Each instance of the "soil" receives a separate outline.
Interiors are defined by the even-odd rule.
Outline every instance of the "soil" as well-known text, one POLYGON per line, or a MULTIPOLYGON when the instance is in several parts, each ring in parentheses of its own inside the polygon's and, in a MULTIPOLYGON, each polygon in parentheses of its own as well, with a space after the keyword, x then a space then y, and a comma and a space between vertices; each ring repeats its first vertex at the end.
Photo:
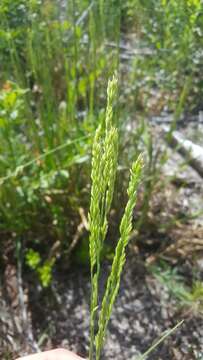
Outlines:
MULTIPOLYGON (((185 318, 185 323, 152 354, 149 358, 155 360, 188 359, 197 359, 196 354, 203 356, 203 318, 197 314, 179 309, 174 299, 163 285, 158 282, 145 268, 143 263, 138 260, 136 256, 131 256, 128 260, 122 280, 119 295, 113 313, 109 328, 103 359, 135 359, 136 355, 143 352, 166 330, 185 318)), ((88 352, 89 324, 89 295, 90 291, 89 274, 82 269, 77 269, 66 274, 55 274, 52 290, 49 296, 31 289, 31 301, 30 306, 33 316, 33 322, 36 338, 46 334, 45 347, 54 347, 61 346, 69 348, 83 356, 87 356, 88 352)), ((190 275, 186 265, 185 270, 185 276, 190 275)), ((109 270, 109 265, 105 265, 105 272, 109 270)))
MULTIPOLYGON (((135 255, 128 258, 122 280, 119 295, 111 319, 102 359, 135 359, 138 354, 146 351, 153 342, 162 335, 165 330, 177 324, 180 320, 185 319, 184 323, 176 332, 163 342, 148 359, 155 360, 170 360, 174 359, 181 360, 203 359, 203 317, 191 309, 180 308, 165 286, 161 285, 153 275, 146 268, 143 262, 135 255)), ((65 272, 55 273, 52 285, 49 290, 43 290, 38 286, 33 286, 33 282, 29 284, 29 312, 32 317, 32 327, 35 339, 41 349, 45 350, 56 347, 64 347, 72 350, 83 356, 87 356, 88 352, 89 326, 89 302, 90 288, 89 275, 87 269, 77 267, 65 272)), ((15 332, 14 342, 19 341, 18 348, 12 353, 12 342, 5 344, 1 359, 9 359, 35 351, 29 342, 28 331, 22 340, 22 334, 15 332)), ((191 266, 185 263, 181 265, 182 273, 187 278, 191 277, 191 266)), ((106 275, 109 270, 110 266, 106 263, 103 270, 106 275)), ((101 287, 105 284, 105 275, 102 280, 101 287)), ((5 333, 5 339, 9 334, 5 333)))

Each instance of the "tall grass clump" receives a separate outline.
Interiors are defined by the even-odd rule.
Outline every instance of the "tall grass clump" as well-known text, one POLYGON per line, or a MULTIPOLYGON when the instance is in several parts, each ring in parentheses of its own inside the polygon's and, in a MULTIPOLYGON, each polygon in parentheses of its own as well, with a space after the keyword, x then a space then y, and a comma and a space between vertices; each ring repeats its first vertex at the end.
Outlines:
POLYGON ((101 268, 101 251, 107 234, 108 226, 108 217, 112 201, 117 167, 118 141, 118 131, 113 120, 113 104, 116 97, 117 87, 117 80, 115 76, 109 83, 107 91, 107 105, 105 122, 98 127, 93 144, 92 171, 91 176, 92 180, 91 199, 89 217, 90 238, 89 243, 91 274, 91 308, 90 331, 90 346, 89 357, 91 360, 95 358, 99 360, 104 343, 107 327, 115 300, 118 293, 121 275, 126 255, 126 247, 128 243, 132 227, 132 215, 136 200, 137 189, 140 181, 142 169, 142 158, 140 157, 133 163, 127 192, 128 194, 128 199, 120 225, 120 237, 117 244, 109 277, 108 276, 106 287, 101 304, 99 304, 99 279, 101 268))
MULTIPOLYGON (((0 200, 0 229, 5 235, 1 240, 2 254, 7 245, 8 239, 12 239, 12 254, 15 254, 16 241, 22 243, 23 255, 38 252, 43 263, 49 256, 49 250, 58 240, 60 245, 58 254, 60 258, 65 257, 80 220, 79 208, 88 209, 88 196, 81 197, 77 194, 88 194, 89 178, 89 155, 92 142, 92 134, 97 126, 96 122, 105 105, 104 93, 108 77, 117 69, 118 63, 117 49, 110 50, 105 46, 107 38, 102 36, 101 27, 106 28, 99 17, 99 1, 74 0, 59 2, 55 0, 35 0, 31 1, 21 0, 1 0, 0 5, 0 68, 4 71, 0 71, 0 183, 1 187, 0 200), (61 151, 68 145, 68 151, 61 151)), ((110 40, 116 42, 120 32, 118 20, 110 40)), ((107 24, 112 23, 108 12, 103 19, 107 24)), ((112 12, 116 5, 112 2, 111 6, 112 12)))
POLYGON ((174 1, 176 0, 164 1, 160 0, 154 1, 128 0, 125 6, 128 10, 128 16, 132 17, 137 29, 137 33, 140 38, 140 43, 147 47, 151 52, 151 56, 136 56, 134 59, 134 70, 132 73, 132 85, 136 91, 137 97, 142 105, 144 110, 157 111, 161 112, 166 104, 170 111, 176 112, 176 108, 179 107, 179 99, 182 98, 182 102, 184 109, 194 109, 200 106, 198 94, 202 93, 202 88, 200 84, 202 81, 201 71, 200 48, 202 43, 202 39, 201 35, 203 24, 201 1, 186 0, 174 1), (147 99, 154 88, 158 91, 163 94, 162 101, 157 102, 155 107, 147 104, 147 99), (184 91, 185 97, 181 96, 184 91))

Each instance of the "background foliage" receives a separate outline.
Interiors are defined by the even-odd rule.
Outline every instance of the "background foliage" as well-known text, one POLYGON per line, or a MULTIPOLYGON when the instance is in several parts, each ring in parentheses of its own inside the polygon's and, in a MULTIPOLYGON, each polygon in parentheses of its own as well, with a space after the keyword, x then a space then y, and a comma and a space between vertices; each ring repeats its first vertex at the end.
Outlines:
POLYGON ((148 116, 165 110, 175 113, 174 120, 176 124, 183 112, 196 110, 200 108, 202 91, 202 49, 203 13, 202 2, 197 0, 167 0, 149 1, 129 0, 125 2, 98 0, 93 1, 83 0, 60 1, 54 0, 2 0, 0 6, 0 173, 1 180, 0 197, 0 223, 2 264, 9 257, 15 262, 19 255, 19 249, 25 263, 37 271, 43 285, 48 285, 51 278, 51 268, 61 259, 68 259, 76 235, 79 254, 87 254, 86 245, 82 245, 87 236, 87 228, 78 234, 78 227, 84 220, 89 205, 90 183, 90 152, 94 130, 104 117, 105 93, 108 78, 117 70, 120 78, 120 91, 117 99, 116 110, 121 138, 120 147, 121 156, 119 175, 116 185, 117 196, 114 200, 114 207, 120 217, 119 205, 125 198, 123 190, 126 184, 126 169, 141 150, 145 153, 145 173, 143 189, 143 198, 139 205, 141 217, 137 229, 142 232, 150 211, 150 200, 160 180, 160 171, 166 156, 156 148, 149 125, 146 120, 148 116), (129 45, 140 44, 138 53, 123 50, 123 39, 128 39, 130 32, 134 34, 134 39, 128 41, 129 45), (145 54, 146 48, 149 54, 145 54))

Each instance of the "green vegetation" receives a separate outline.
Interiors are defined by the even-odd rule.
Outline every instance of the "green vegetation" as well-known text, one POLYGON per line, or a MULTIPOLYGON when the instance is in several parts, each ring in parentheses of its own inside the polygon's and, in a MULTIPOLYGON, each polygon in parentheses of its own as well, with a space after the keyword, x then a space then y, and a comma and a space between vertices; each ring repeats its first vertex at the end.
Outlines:
POLYGON ((177 305, 185 309, 186 312, 195 314, 203 312, 203 284, 201 280, 194 279, 190 287, 184 283, 184 278, 180 275, 178 273, 176 268, 171 268, 165 263, 163 263, 162 266, 152 267, 152 272, 155 276, 166 288, 171 296, 173 296, 177 301, 177 305))
MULTIPOLYGON (((80 220, 79 208, 88 209, 88 189, 89 185, 90 153, 93 132, 103 115, 103 93, 108 77, 118 66, 117 52, 108 53, 103 50, 108 24, 103 35, 101 31, 103 15, 97 16, 99 4, 92 5, 85 1, 81 2, 73 1, 66 5, 65 14, 56 1, 6 1, 1 1, 0 10, 1 17, 0 24, 1 63, 3 67, 1 74, 0 132, 1 142, 0 174, 1 182, 0 206, 1 212, 1 230, 7 234, 1 246, 4 246, 8 238, 13 238, 13 251, 17 243, 21 243, 25 254, 28 248, 38 252, 44 263, 49 257, 49 250, 58 240, 59 244, 59 256, 64 257, 67 252, 73 236, 80 220)), ((112 41, 118 41, 119 32, 119 14, 113 14, 118 28, 118 34, 115 30, 112 41)), ((51 263, 56 262, 54 253, 51 263)))
MULTIPOLYGON (((167 201, 160 201, 161 205, 157 206, 161 194, 165 194, 166 186, 170 181, 163 174, 163 168, 168 158, 167 146, 151 125, 150 120, 164 114, 171 117, 169 136, 175 130, 181 118, 187 113, 196 114, 202 109, 203 81, 202 63, 203 6, 201 0, 42 0, 1 0, 0 5, 0 240, 0 266, 4 271, 9 261, 16 266, 21 265, 22 269, 37 281, 41 289, 50 287, 52 280, 52 272, 66 264, 86 265, 90 262, 91 274, 91 292, 90 358, 99 360, 112 308, 117 295, 128 242, 132 238, 131 229, 135 230, 138 249, 144 261, 150 255, 145 247, 146 236, 150 235, 152 253, 164 248, 164 240, 170 241, 169 228, 181 224, 181 219, 176 221, 171 214, 167 215, 167 201), (112 266, 101 304, 98 298, 102 258, 112 259, 112 266), (138 200, 136 193, 141 173, 143 173, 138 200), (159 247, 152 241, 159 235, 159 247), (106 91, 108 79, 112 79, 108 86, 106 107, 106 91), (142 170, 140 153, 145 165, 142 170), (90 248, 88 253, 88 240, 90 232, 90 248), (164 220, 158 215, 165 213, 164 220)), ((176 276, 176 269, 162 270, 156 276, 164 281, 174 296, 185 306, 202 312, 202 284, 195 279, 190 288, 183 284, 183 279, 176 276)))
MULTIPOLYGON (((88 205, 88 198, 90 159, 90 151, 94 130, 104 117, 105 91, 107 80, 115 70, 123 74, 122 53, 119 43, 122 35, 121 28, 126 32, 130 30, 136 33, 143 45, 140 49, 140 55, 130 57, 128 71, 125 77, 121 77, 122 83, 117 110, 121 114, 118 126, 122 139, 120 146, 121 158, 120 162, 121 168, 127 168, 140 151, 146 153, 142 214, 137 227, 141 229, 146 222, 150 206, 150 199, 160 177, 160 166, 166 157, 157 152, 148 123, 142 118, 154 113, 151 104, 152 92, 156 90, 158 97, 156 107, 160 111, 166 106, 175 112, 175 122, 191 101, 198 100, 195 95, 201 86, 201 64, 198 56, 202 17, 200 1, 180 1, 177 6, 176 1, 141 2, 132 0, 122 4, 116 1, 106 2, 71 1, 60 5, 55 1, 16 1, 2 0, 0 7, 0 35, 2 71, 0 77, 1 84, 0 97, 1 156, 0 161, 1 193, 0 198, 1 220, 1 230, 6 233, 2 246, 11 236, 14 250, 17 243, 23 244, 23 253, 30 249, 39 252, 43 262, 49 257, 48 250, 54 245, 56 240, 60 242, 58 254, 63 258, 67 251, 80 220, 78 209, 82 207, 86 212, 88 205), (136 118, 136 128, 130 134, 125 131, 130 118, 136 118), (153 53, 146 57, 142 51, 146 46, 153 53), (128 18, 132 29, 125 29, 128 18), (136 21, 136 30, 133 26, 136 21)), ((51 262, 55 263, 55 254, 51 262)))
POLYGON ((159 97, 159 103, 154 109, 156 112, 161 110, 165 105, 171 111, 176 111, 178 104, 177 99, 181 97, 182 91, 186 92, 185 97, 187 100, 182 105, 182 110, 194 109, 199 106, 199 94, 202 90, 202 76, 199 77, 202 66, 201 58, 202 36, 201 37, 203 23, 202 10, 202 6, 201 1, 190 0, 150 1, 143 1, 136 0, 129 2, 132 5, 130 13, 134 20, 140 24, 140 30, 144 45, 151 49, 151 56, 137 58, 134 63, 134 67, 140 70, 134 72, 133 81, 135 85, 143 106, 148 110, 147 103, 152 91, 156 88, 158 93, 164 95, 159 97), (147 72, 148 76, 142 82, 143 74, 147 72))

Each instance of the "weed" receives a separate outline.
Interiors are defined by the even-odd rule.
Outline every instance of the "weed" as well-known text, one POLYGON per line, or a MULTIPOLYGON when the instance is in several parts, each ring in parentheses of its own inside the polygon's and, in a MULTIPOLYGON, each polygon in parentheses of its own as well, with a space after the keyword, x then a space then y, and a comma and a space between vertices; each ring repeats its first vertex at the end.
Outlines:
POLYGON ((169 292, 178 302, 181 307, 187 310, 188 313, 194 314, 203 313, 203 283, 197 280, 193 280, 193 283, 191 288, 185 285, 183 277, 179 275, 176 268, 172 268, 163 262, 161 269, 160 267, 152 267, 152 271, 155 275, 158 280, 164 285, 169 292))

